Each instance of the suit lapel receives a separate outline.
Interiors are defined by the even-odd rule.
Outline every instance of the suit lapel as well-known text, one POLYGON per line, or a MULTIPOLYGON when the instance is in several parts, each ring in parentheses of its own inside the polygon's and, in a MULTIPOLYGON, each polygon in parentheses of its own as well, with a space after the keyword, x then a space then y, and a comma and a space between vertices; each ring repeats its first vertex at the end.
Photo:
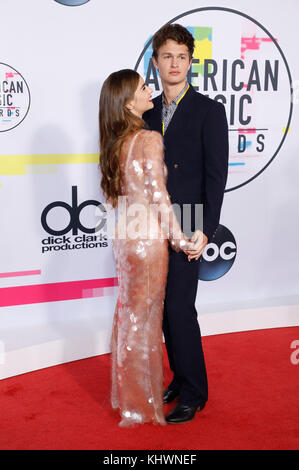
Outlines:
POLYGON ((164 137, 165 141, 171 140, 172 136, 174 136, 181 132, 181 127, 187 117, 189 113, 190 107, 190 101, 192 101, 192 95, 195 91, 193 89, 190 85, 188 90, 183 98, 178 105, 172 118, 166 130, 164 137))
POLYGON ((151 129, 159 132, 162 133, 162 95, 161 93, 158 97, 153 100, 154 102, 154 108, 152 112, 148 121, 148 123, 151 129))
MULTIPOLYGON (((167 128, 164 136, 164 140, 165 144, 175 136, 177 136, 177 134, 182 132, 182 124, 188 121, 188 117, 190 113, 190 105, 192 101, 193 94, 196 92, 191 85, 185 95, 180 102, 167 128)), ((156 130, 162 134, 162 94, 161 94, 153 100, 154 104, 154 109, 150 112, 150 116, 147 122, 151 130, 156 130)))

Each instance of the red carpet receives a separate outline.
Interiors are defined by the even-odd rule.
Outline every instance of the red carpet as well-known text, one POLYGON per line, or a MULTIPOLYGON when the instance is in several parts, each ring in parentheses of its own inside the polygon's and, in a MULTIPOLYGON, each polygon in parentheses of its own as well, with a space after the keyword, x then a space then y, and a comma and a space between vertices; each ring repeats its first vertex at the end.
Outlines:
MULTIPOLYGON (((299 365, 292 364, 290 357, 294 350, 290 348, 292 342, 299 339, 299 327, 293 327, 210 336, 203 338, 209 381, 209 401, 205 409, 190 423, 160 427, 147 424, 130 429, 119 428, 117 424, 119 420, 117 413, 111 410, 109 398, 110 386, 110 354, 61 365, 7 379, 0 381, 0 398, 1 416, 0 449, 122 449, 174 450, 215 449, 283 449, 299 449, 299 365)), ((165 354, 165 383, 170 382, 170 372, 165 354)), ((173 404, 165 407, 166 412, 172 408, 173 404)))

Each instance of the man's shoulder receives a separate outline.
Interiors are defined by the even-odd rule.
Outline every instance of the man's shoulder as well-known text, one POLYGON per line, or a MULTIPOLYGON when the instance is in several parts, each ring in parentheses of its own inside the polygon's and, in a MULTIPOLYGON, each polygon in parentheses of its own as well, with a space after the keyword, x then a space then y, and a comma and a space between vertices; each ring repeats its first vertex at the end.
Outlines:
POLYGON ((152 101, 154 106, 153 108, 147 111, 143 114, 143 118, 147 123, 153 117, 158 110, 158 106, 161 102, 162 96, 162 94, 157 95, 152 101))
POLYGON ((160 102, 161 98, 162 100, 162 94, 164 93, 162 93, 158 94, 154 99, 153 97, 153 102, 156 103, 160 102))
POLYGON ((223 107, 223 104, 220 102, 208 97, 200 92, 197 91, 192 88, 192 100, 195 105, 201 107, 201 109, 206 109, 207 111, 214 107, 217 108, 223 107))
POLYGON ((156 110, 157 110, 157 105, 163 104, 162 103, 162 93, 161 93, 158 95, 154 98, 153 97, 152 103, 153 101, 154 108, 153 108, 147 112, 151 113, 149 112, 153 111, 152 112, 156 110))

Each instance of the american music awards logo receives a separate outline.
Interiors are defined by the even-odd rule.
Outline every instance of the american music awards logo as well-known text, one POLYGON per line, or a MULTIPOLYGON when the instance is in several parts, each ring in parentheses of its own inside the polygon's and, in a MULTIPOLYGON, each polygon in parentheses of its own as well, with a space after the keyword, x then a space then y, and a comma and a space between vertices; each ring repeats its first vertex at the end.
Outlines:
POLYGON ((11 66, 4 63, 0 63, 0 132, 8 131, 13 129, 23 121, 27 115, 30 107, 30 92, 26 81, 20 72, 19 72, 11 66))
MULTIPOLYGON (((226 192, 234 190, 250 182, 262 173, 275 158, 284 142, 289 128, 292 114, 292 81, 288 64, 279 44, 279 38, 275 37, 254 19, 236 10, 218 7, 205 7, 186 12, 169 21, 169 23, 179 23, 186 27, 196 40, 192 66, 189 72, 188 81, 201 93, 221 102, 225 105, 229 128, 229 140, 230 148, 228 177, 226 192)), ((144 77, 147 84, 153 88, 155 96, 161 92, 160 78, 152 63, 152 36, 147 40, 134 68, 144 77)))

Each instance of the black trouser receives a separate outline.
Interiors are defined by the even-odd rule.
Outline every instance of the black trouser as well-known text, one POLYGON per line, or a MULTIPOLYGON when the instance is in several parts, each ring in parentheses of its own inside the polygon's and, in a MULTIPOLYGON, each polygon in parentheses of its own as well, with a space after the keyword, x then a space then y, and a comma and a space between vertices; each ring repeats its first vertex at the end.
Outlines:
POLYGON ((174 374, 173 380, 170 387, 179 390, 179 403, 191 406, 197 406, 207 401, 208 397, 208 387, 206 370, 202 346, 200 329, 197 318, 197 312, 195 307, 195 303, 198 281, 198 261, 192 260, 189 262, 187 257, 183 252, 177 253, 170 249, 169 254, 169 270, 166 289, 166 293, 163 318, 163 329, 170 367, 174 374))

